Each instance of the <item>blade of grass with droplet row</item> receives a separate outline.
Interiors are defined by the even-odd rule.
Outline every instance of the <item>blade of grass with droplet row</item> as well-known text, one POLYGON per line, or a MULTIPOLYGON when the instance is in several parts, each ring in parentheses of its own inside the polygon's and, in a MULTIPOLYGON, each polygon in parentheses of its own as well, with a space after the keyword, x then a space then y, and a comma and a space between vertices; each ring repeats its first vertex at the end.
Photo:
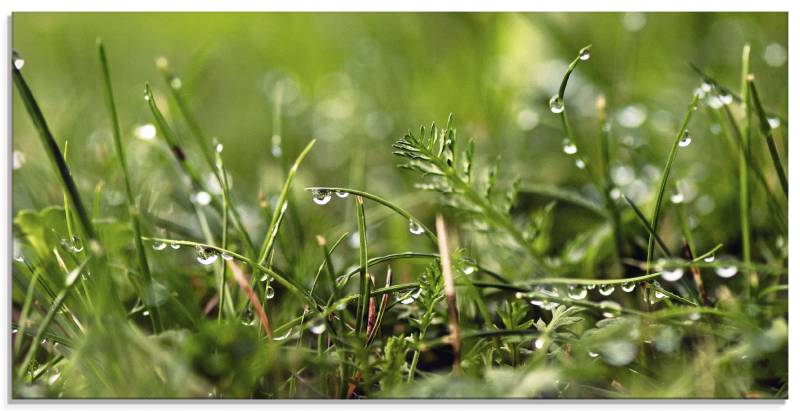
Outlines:
MULTIPOLYGON (((106 105, 111 123, 113 142, 122 173, 130 223, 134 236, 134 244, 139 263, 139 267, 142 273, 146 287, 151 285, 152 279, 151 273, 143 243, 139 208, 136 204, 134 197, 126 154, 122 143, 121 130, 114 97, 109 65, 104 45, 101 39, 97 39, 97 48, 106 105)), ((155 330, 158 331, 161 327, 161 316, 159 306, 150 306, 151 314, 151 321, 155 330)))

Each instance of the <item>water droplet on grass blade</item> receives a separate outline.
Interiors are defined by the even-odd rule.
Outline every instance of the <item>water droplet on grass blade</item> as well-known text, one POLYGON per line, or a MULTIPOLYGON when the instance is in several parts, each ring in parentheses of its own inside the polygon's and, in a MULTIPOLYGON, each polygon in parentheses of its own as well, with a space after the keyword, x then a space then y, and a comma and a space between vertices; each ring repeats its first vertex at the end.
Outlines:
POLYGON ((585 61, 589 60, 591 56, 590 52, 588 48, 583 48, 585 49, 580 50, 579 54, 579 58, 581 61, 585 61))
POLYGON ((214 250, 205 248, 197 245, 196 250, 196 255, 197 261, 204 265, 208 265, 213 263, 217 261, 219 256, 214 250))
POLYGON ((149 101, 150 99, 150 97, 148 93, 147 89, 145 89, 144 94, 144 99, 145 101, 149 101))
POLYGON ((157 134, 157 128, 152 124, 148 123, 137 126, 134 130, 134 133, 136 137, 140 139, 145 141, 154 139, 157 134))
POLYGON ((215 146, 215 149, 217 153, 221 153, 224 149, 224 147, 221 143, 217 143, 215 146))
POLYGON ((603 316, 607 318, 612 318, 617 316, 621 311, 621 306, 617 303, 613 301, 603 301, 599 303, 599 307, 602 311, 603 316))
POLYGON ((424 231, 423 227, 419 224, 413 220, 409 220, 409 231, 411 234, 418 235, 422 234, 424 231))
POLYGON ((715 261, 715 257, 716 258, 714 254, 711 254, 703 259, 703 261, 707 263, 711 263, 715 261))
POLYGON ((170 82, 170 86, 174 89, 176 90, 180 90, 182 86, 182 82, 180 78, 178 77, 173 77, 170 82))
POLYGON ((198 191, 198 192, 192 195, 190 199, 195 203, 202 206, 207 206, 205 205, 211 204, 210 203, 212 199, 211 195, 207 192, 205 191, 198 191))
POLYGON ((275 294, 275 289, 271 286, 267 286, 266 288, 265 295, 266 299, 270 299, 274 298, 275 294))
POLYGON ((720 102, 724 105, 728 105, 732 103, 733 102, 733 98, 731 94, 727 93, 724 93, 719 96, 719 98, 720 102))
POLYGON ((572 155, 577 153, 577 147, 572 141, 568 139, 564 139, 562 145, 563 143, 563 152, 569 155, 572 155))
POLYGON ((319 205, 323 205, 328 204, 331 200, 331 193, 327 190, 313 189, 312 194, 313 202, 319 205))
POLYGON ((17 50, 12 50, 12 62, 14 66, 17 70, 21 70, 23 67, 25 63, 25 61, 17 50))
POLYGON ((164 250, 167 246, 167 244, 163 242, 159 241, 156 241, 152 243, 152 248, 157 251, 164 250))
POLYGON ((311 325, 309 329, 312 333, 318 335, 323 333, 326 331, 327 327, 325 323, 322 319, 316 319, 311 325))
POLYGON ((604 285, 600 285, 598 292, 602 295, 604 296, 608 296, 612 294, 615 290, 615 286, 608 284, 602 284, 604 285))
POLYGON ((558 95, 555 95, 550 98, 548 104, 551 112, 557 114, 558 114, 564 111, 564 104, 562 100, 558 95))
POLYGON ((544 340, 541 338, 537 338, 534 343, 535 348, 538 349, 542 349, 544 345, 544 340))
POLYGON ((738 272, 738 267, 734 266, 722 266, 716 268, 715 271, 718 276, 724 278, 729 278, 735 276, 738 272))
POLYGON ((705 92, 709 92, 711 91, 713 87, 711 83, 705 82, 704 81, 701 85, 701 89, 705 92))
POLYGON ((342 198, 347 198, 350 194, 350 193, 343 191, 336 191, 335 193, 337 197, 342 198))
POLYGON ((633 282, 625 282, 627 283, 623 283, 620 288, 621 288, 623 292, 629 293, 635 290, 636 284, 633 282))
POLYGON ((781 120, 777 117, 769 117, 767 120, 768 123, 771 129, 775 129, 779 128, 781 124, 781 120))
POLYGON ((684 199, 684 195, 680 192, 676 192, 670 196, 670 201, 674 204, 679 204, 683 203, 684 199))
POLYGON ((586 165, 586 163, 581 159, 576 159, 575 164, 575 166, 579 169, 585 169, 586 165))
POLYGON ((684 272, 683 268, 678 267, 673 269, 669 269, 662 271, 661 276, 664 280, 669 281, 676 281, 680 280, 683 276, 684 272))
POLYGON ((684 130, 683 137, 679 140, 678 145, 681 147, 686 147, 690 145, 692 141, 692 139, 689 132, 684 130))
POLYGON ((599 356, 599 354, 598 353, 589 351, 588 354, 590 357, 595 358, 599 356))
POLYGON ((572 299, 581 300, 587 297, 588 291, 585 286, 581 285, 569 285, 567 291, 567 295, 572 299))
POLYGON ((176 250, 180 248, 182 246, 179 244, 175 243, 171 243, 170 246, 171 248, 176 250))

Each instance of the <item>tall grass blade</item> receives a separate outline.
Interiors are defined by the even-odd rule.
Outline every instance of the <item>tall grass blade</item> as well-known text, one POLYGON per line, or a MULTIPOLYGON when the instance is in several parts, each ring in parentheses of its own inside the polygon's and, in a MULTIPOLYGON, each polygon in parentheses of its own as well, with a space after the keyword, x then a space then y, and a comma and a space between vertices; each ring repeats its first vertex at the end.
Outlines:
POLYGON ((760 100, 752 74, 748 78, 749 89, 751 94, 752 101, 759 119, 759 127, 766 140, 772 161, 774 167, 784 193, 788 198, 788 180, 781 162, 780 156, 772 134, 772 128, 760 100))

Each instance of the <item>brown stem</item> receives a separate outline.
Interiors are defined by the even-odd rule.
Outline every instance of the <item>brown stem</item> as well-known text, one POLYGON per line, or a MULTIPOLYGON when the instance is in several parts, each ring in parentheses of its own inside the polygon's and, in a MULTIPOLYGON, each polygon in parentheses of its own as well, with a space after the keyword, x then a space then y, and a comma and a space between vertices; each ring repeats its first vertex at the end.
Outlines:
POLYGON ((269 341, 273 339, 272 331, 269 320, 255 293, 251 287, 249 280, 239 266, 232 260, 227 261, 227 262, 236 281, 246 294, 252 307, 257 313, 261 324, 268 337, 269 341))
POLYGON ((456 294, 455 281, 450 258, 450 254, 447 242, 447 234, 445 222, 441 214, 437 214, 436 219, 436 228, 441 265, 445 288, 445 295, 447 299, 449 311, 450 341, 454 352, 453 369, 454 373, 460 374, 461 370, 461 355, 460 351, 461 347, 456 300, 456 294))

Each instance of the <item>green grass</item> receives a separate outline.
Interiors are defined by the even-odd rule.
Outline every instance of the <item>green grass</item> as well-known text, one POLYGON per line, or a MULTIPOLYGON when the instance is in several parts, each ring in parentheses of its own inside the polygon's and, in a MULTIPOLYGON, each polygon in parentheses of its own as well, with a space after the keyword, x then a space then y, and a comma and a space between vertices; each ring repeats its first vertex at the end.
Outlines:
MULTIPOLYGON (((257 111, 235 101, 211 101, 272 123, 239 139, 226 136, 238 127, 209 114, 197 73, 216 61, 201 54, 192 61, 157 59, 156 73, 167 83, 136 82, 136 96, 123 74, 127 57, 118 43, 97 41, 94 84, 107 106, 83 121, 105 131, 94 144, 110 144, 113 154, 87 158, 85 141, 71 136, 67 161, 66 127, 44 78, 13 68, 16 116, 24 114, 24 126, 15 121, 15 146, 31 138, 48 161, 15 169, 12 386, 14 398, 562 398, 785 398, 788 394, 788 272, 787 223, 788 180, 784 165, 785 105, 773 93, 787 85, 780 76, 755 83, 761 65, 745 51, 740 67, 694 65, 678 74, 684 86, 671 89, 676 102, 658 113, 668 124, 660 129, 619 125, 627 102, 659 106, 659 86, 651 76, 639 83, 650 91, 634 98, 603 77, 608 42, 602 35, 592 39, 592 56, 579 34, 559 35, 555 21, 546 20, 553 39, 565 43, 557 66, 565 70, 549 108, 544 92, 526 100, 541 116, 533 134, 486 138, 482 133, 509 129, 468 116, 406 133, 392 132, 393 142, 332 136, 339 120, 323 118, 324 109, 342 117, 349 93, 333 104, 323 99, 309 124, 302 119, 298 90, 287 78, 264 91, 268 104, 257 111), (132 121, 155 124, 156 138, 142 143, 125 130, 132 121), (739 95, 724 82, 742 74, 739 95), (116 205, 107 196, 117 186, 124 192, 116 205), (647 144, 629 144, 628 135, 647 136, 647 144), (635 171, 634 183, 624 182, 625 166, 635 171), (91 205, 81 200, 94 188, 91 205), (717 204, 704 214, 703 201, 717 204)), ((377 108, 354 105, 355 123, 379 127, 377 108)), ((358 92, 403 92, 372 77, 358 92)), ((223 85, 243 94, 253 91, 231 73, 225 75, 223 85)), ((418 97, 420 102, 451 89, 439 83, 418 97)), ((502 112, 502 89, 485 110, 502 112)), ((617 61, 632 75, 648 75, 650 67, 631 68, 617 61)), ((517 26, 536 16, 519 15, 507 21, 517 26)), ((402 116, 402 129, 418 121, 402 116)), ((444 73, 456 66, 444 58, 444 73)), ((479 73, 503 73, 482 66, 479 73)))

